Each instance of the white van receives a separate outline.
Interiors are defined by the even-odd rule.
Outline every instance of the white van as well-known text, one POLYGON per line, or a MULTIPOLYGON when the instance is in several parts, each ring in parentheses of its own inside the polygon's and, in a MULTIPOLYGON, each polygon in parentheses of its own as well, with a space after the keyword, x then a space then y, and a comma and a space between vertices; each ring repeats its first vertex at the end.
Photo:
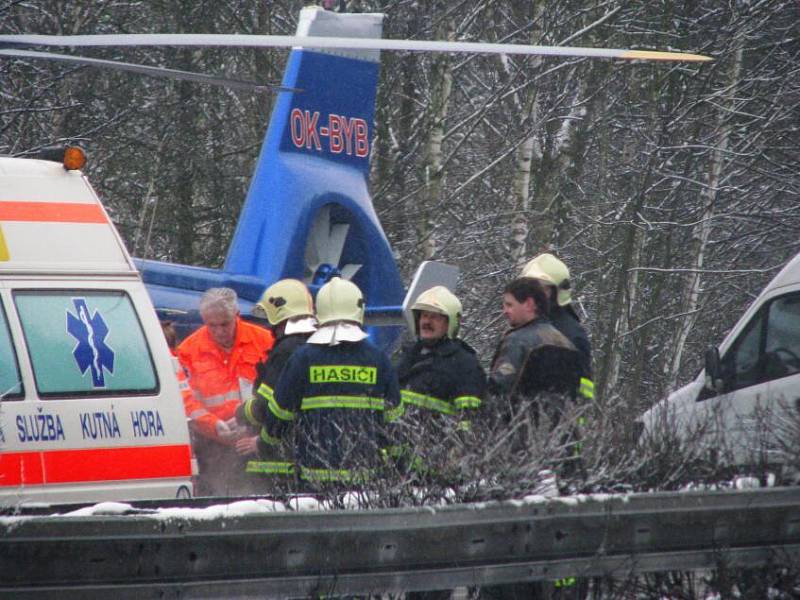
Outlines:
MULTIPOLYGON (((88 181, 79 170, 68 170, 63 164, 46 160, 0 157, 0 507, 32 502, 72 502, 186 497, 192 494, 192 460, 189 434, 172 358, 148 294, 116 230, 88 181)), ((83 156, 72 148, 65 156, 81 165, 83 156)))
POLYGON ((784 443, 800 444, 800 253, 779 272, 760 294, 720 345, 706 352, 705 367, 692 382, 671 394, 644 414, 641 419, 645 431, 654 432, 659 427, 675 427, 674 432, 684 438, 694 436, 723 464, 744 465, 784 465, 784 443))

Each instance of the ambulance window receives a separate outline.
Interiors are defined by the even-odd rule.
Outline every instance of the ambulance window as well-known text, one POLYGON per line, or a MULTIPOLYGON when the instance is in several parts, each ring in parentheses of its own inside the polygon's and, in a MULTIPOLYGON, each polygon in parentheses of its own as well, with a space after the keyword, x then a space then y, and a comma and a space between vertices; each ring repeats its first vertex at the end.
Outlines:
POLYGON ((140 394, 157 392, 158 383, 147 342, 131 300, 126 293, 89 290, 66 290, 47 291, 15 291, 14 298, 26 340, 34 373, 37 388, 41 396, 70 396, 140 394))
POLYGON ((5 400, 22 397, 22 388, 20 375, 17 360, 4 309, 0 299, 0 400, 5 400))

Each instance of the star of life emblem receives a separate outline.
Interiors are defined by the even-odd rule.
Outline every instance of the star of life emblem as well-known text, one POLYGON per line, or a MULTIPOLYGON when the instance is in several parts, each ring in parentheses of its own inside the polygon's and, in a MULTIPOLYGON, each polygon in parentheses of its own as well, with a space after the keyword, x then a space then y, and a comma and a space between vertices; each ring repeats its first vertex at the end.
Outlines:
POLYGON ((81 374, 85 374, 87 370, 91 371, 92 382, 94 387, 105 387, 105 370, 112 375, 114 370, 114 351, 105 342, 109 330, 101 314, 96 309, 91 316, 84 298, 72 298, 77 314, 66 311, 67 321, 67 330, 78 342, 72 353, 80 370, 81 374))

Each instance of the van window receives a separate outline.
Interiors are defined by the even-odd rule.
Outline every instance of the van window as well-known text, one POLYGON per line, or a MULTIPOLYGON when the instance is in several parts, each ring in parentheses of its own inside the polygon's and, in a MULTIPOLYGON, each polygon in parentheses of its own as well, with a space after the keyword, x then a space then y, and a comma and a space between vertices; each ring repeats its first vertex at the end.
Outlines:
POLYGON ((792 294, 775 299, 761 309, 743 331, 722 360, 726 391, 733 391, 788 376, 800 372, 800 294, 792 294))
POLYGON ((158 383, 148 345, 131 300, 126 293, 90 290, 14 291, 14 299, 26 340, 37 388, 41 396, 68 397, 73 396, 157 393, 158 383))
POLYGON ((5 400, 22 397, 22 387, 16 354, 14 348, 11 338, 5 311, 2 302, 0 298, 0 400, 5 400))
POLYGON ((771 380, 791 375, 800 372, 800 293, 776 299, 770 306, 765 345, 765 351, 764 366, 766 379, 771 380))
POLYGON ((762 344, 763 333, 766 311, 762 309, 747 325, 745 329, 739 336, 723 359, 722 364, 726 392, 737 390, 757 384, 761 381, 761 374, 759 357, 762 344))

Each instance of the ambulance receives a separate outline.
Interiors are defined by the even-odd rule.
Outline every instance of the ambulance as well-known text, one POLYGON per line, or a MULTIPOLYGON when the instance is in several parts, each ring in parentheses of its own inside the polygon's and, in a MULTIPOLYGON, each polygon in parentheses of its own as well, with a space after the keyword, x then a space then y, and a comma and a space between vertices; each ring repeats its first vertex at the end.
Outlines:
POLYGON ((148 293, 118 233, 98 197, 80 170, 86 159, 79 148, 57 149, 58 160, 0 157, 0 510, 22 504, 138 500, 192 496, 193 463, 189 434, 174 364, 148 293))

